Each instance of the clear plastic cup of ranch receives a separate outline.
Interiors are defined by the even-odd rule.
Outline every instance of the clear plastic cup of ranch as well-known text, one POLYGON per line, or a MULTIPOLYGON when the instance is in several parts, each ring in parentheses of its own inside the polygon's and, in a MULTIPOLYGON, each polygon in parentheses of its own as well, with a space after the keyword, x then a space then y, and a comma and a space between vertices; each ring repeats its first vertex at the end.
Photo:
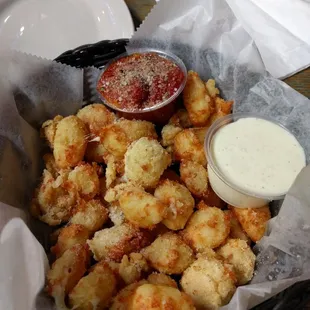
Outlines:
POLYGON ((185 87, 187 75, 187 71, 183 61, 174 54, 154 49, 143 49, 135 49, 129 53, 125 53, 115 58, 108 63, 100 74, 97 83, 97 91, 103 103, 113 110, 117 111, 118 115, 127 119, 135 119, 151 121, 156 124, 165 124, 176 111, 177 99, 185 87))
POLYGON ((304 150, 293 134, 279 122, 271 118, 251 113, 235 113, 221 118, 211 125, 205 137, 205 151, 208 163, 207 169, 210 184, 214 192, 223 200, 230 205, 242 208, 255 208, 267 205, 270 201, 283 199, 299 173, 306 165, 306 158, 304 150))

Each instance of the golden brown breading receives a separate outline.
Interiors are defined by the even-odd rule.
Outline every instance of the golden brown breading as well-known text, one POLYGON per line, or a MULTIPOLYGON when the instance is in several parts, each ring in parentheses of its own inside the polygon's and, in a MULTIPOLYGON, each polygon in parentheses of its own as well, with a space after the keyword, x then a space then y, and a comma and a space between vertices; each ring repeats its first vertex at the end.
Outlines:
POLYGON ((109 212, 109 217, 113 224, 116 225, 120 225, 124 223, 125 221, 125 216, 118 202, 112 202, 109 206, 108 208, 109 212))
POLYGON ((107 160, 106 175, 105 173, 106 179, 106 188, 109 188, 114 181, 116 180, 117 176, 116 166, 115 163, 114 158, 113 156, 109 156, 109 159, 107 160))
POLYGON ((268 220, 271 218, 270 210, 268 205, 258 208, 242 208, 230 207, 236 217, 241 225, 243 229, 251 239, 252 241, 256 242, 260 240, 263 236, 265 232, 267 225, 268 220))
POLYGON ((236 278, 231 265, 230 265, 211 255, 203 254, 191 265, 184 272, 180 282, 182 289, 192 298, 197 309, 216 309, 228 303, 236 290, 235 282, 236 284, 236 278))
POLYGON ((92 269, 89 274, 80 279, 78 283, 69 294, 69 304, 72 309, 84 310, 105 309, 109 304, 112 298, 116 291, 117 280, 115 275, 106 262, 100 262, 95 265, 92 269))
POLYGON ((174 145, 171 145, 165 148, 165 149, 170 156, 171 157, 171 161, 174 162, 176 161, 174 150, 174 145))
POLYGON ((62 228, 59 234, 57 244, 51 248, 51 252, 55 254, 58 259, 66 250, 70 248, 76 244, 85 244, 87 240, 89 237, 89 232, 87 228, 81 225, 77 224, 72 224, 63 228, 62 228))
POLYGON ((83 160, 87 144, 87 137, 88 131, 85 125, 78 117, 74 116, 68 116, 59 121, 55 134, 54 143, 54 148, 53 152, 57 166, 63 169, 76 166, 79 162, 83 160))
POLYGON ((99 178, 99 195, 102 202, 105 202, 104 199, 105 196, 107 191, 106 183, 106 179, 104 175, 103 177, 99 178))
POLYGON ((138 281, 141 280, 143 273, 145 273, 149 271, 149 267, 146 260, 145 259, 140 253, 132 253, 128 255, 130 256, 124 255, 119 266, 119 274, 126 284, 127 285, 138 281))
POLYGON ((141 120, 133 120, 121 119, 118 123, 118 124, 124 131, 126 135, 129 142, 130 143, 131 143, 143 137, 147 137, 155 139, 159 138, 158 137, 155 128, 154 124, 150 122, 141 120))
POLYGON ((87 201, 80 200, 75 210, 73 215, 70 220, 70 224, 80 224, 84 226, 92 233, 102 228, 103 225, 107 222, 108 218, 108 211, 99 199, 94 199, 93 200, 87 201))
POLYGON ((143 231, 129 224, 125 223, 124 224, 101 230, 96 232, 93 238, 87 241, 94 256, 97 261, 104 259, 120 262, 123 256, 132 252, 135 252, 148 245, 151 241, 149 233, 147 231, 143 231))
POLYGON ((87 143, 87 145, 85 153, 85 157, 88 162, 91 162, 104 163, 105 161, 106 156, 108 156, 108 152, 107 150, 101 142, 93 141, 91 141, 87 143))
POLYGON ((142 255, 147 259, 151 266, 160 272, 168 274, 181 274, 194 260, 194 256, 193 252, 190 247, 186 245, 183 241, 179 235, 169 232, 160 236, 149 246, 141 250, 142 255))
POLYGON ((209 207, 200 202, 200 209, 194 213, 188 222, 185 228, 181 233, 182 236, 186 243, 190 245, 194 250, 201 253, 207 248, 215 248, 221 245, 225 241, 229 234, 230 230, 230 219, 223 211, 218 208, 214 207, 209 207))
POLYGON ((190 129, 185 129, 176 135, 174 142, 174 151, 175 159, 179 161, 184 160, 193 161, 205 166, 207 162, 205 153, 204 152, 203 144, 201 144, 198 138, 194 132, 190 129))
POLYGON ((219 90, 220 89, 216 88, 215 84, 215 80, 213 79, 209 79, 205 84, 208 92, 211 97, 214 98, 218 96, 219 94, 219 90))
POLYGON ((147 280, 150 284, 168 286, 178 288, 178 286, 175 280, 174 280, 169 276, 165 274, 161 273, 158 273, 154 272, 148 276, 147 280))
POLYGON ((42 181, 38 188, 36 189, 35 196, 32 201, 30 210, 32 215, 51 226, 55 226, 65 222, 69 220, 71 213, 71 211, 76 202, 77 194, 74 188, 70 188, 70 186, 67 181, 67 173, 61 174, 55 180, 52 175, 48 170, 43 170, 43 176, 42 181))
POLYGON ((215 111, 210 117, 208 122, 208 126, 210 126, 218 119, 231 113, 232 105, 233 105, 233 101, 225 101, 224 99, 217 97, 215 99, 215 111))
POLYGON ((232 211, 230 210, 226 210, 224 211, 230 218, 230 233, 229 237, 233 239, 239 239, 243 240, 249 245, 251 244, 251 240, 249 237, 242 228, 236 217, 232 211))
POLYGON ((113 302, 111 306, 110 305, 110 310, 128 310, 132 300, 134 294, 136 289, 140 286, 149 283, 145 280, 141 280, 141 281, 131 284, 122 289, 113 299, 113 302))
POLYGON ((166 124, 162 129, 161 133, 162 139, 161 144, 164 146, 174 145, 174 139, 177 134, 182 131, 182 128, 178 126, 171 124, 166 124))
POLYGON ((162 221, 165 226, 172 230, 176 230, 183 229, 187 221, 193 212, 195 205, 194 199, 187 188, 175 181, 165 180, 160 182, 153 195, 162 202, 166 206, 168 206, 167 214, 165 216, 164 220, 162 221))
POLYGON ((187 81, 185 87, 183 91, 183 96, 184 104, 189 114, 189 117, 193 125, 198 127, 206 125, 211 114, 213 110, 213 106, 214 104, 212 99, 208 92, 204 82, 200 78, 197 73, 193 71, 189 71, 187 77, 187 81))
POLYGON ((126 190, 119 196, 119 204, 125 216, 126 220, 139 227, 146 228, 152 228, 166 217, 168 206, 167 204, 163 203, 152 195, 146 192, 143 189, 135 188, 126 190))
POLYGON ((208 174, 206 169, 201 165, 197 163, 192 161, 187 161, 185 160, 181 162, 180 169, 180 173, 182 181, 184 182, 186 186, 189 190, 195 197, 202 198, 206 192, 206 191, 208 187, 208 174))
POLYGON ((205 138, 207 131, 210 128, 208 127, 199 127, 197 128, 191 128, 190 130, 194 132, 194 133, 197 137, 202 146, 203 146, 205 142, 205 138))
POLYGON ((217 250, 217 254, 224 258, 224 260, 233 266, 235 274, 236 274, 237 280, 238 285, 244 285, 252 279, 254 271, 255 261, 255 256, 248 244, 244 240, 236 239, 229 239, 221 248, 217 250))
POLYGON ((102 145, 104 149, 106 149, 109 154, 114 156, 115 158, 119 158, 119 159, 123 158, 129 144, 129 142, 124 131, 120 126, 118 122, 113 124, 109 125, 101 129, 100 134, 100 140, 102 145))
POLYGON ((64 118, 58 114, 54 119, 45 121, 42 125, 41 132, 41 136, 45 138, 47 141, 51 149, 55 148, 54 147, 54 140, 57 127, 58 123, 64 118))
POLYGON ((50 296, 54 297, 57 302, 61 303, 65 296, 63 295, 69 293, 82 277, 86 271, 89 264, 90 253, 87 245, 77 244, 65 251, 64 254, 53 263, 50 270, 47 273, 47 284, 46 288, 47 292, 50 296))
POLYGON ((192 127, 192 124, 190 120, 189 115, 186 109, 180 109, 170 118, 169 123, 170 124, 183 128, 187 128, 192 127))
POLYGON ((230 114, 232 111, 233 101, 226 101, 223 99, 219 97, 218 96, 215 100, 215 112, 219 112, 219 111, 225 114, 226 115, 230 114))
POLYGON ((90 104, 92 105, 88 105, 83 108, 79 110, 76 116, 82 120, 88 128, 90 132, 94 134, 95 135, 105 126, 114 122, 116 117, 114 113, 110 111, 102 104, 90 104))
POLYGON ((222 208, 226 207, 227 204, 219 197, 217 195, 213 190, 210 184, 209 185, 206 190, 203 196, 203 200, 206 205, 212 206, 220 208, 222 208))
POLYGON ((131 304, 128 305, 128 309, 133 310, 146 310, 144 309, 153 310, 164 310, 168 309, 183 310, 194 310, 195 308, 191 299, 191 298, 184 293, 175 288, 167 286, 148 284, 143 284, 136 289, 131 300, 131 304))
POLYGON ((125 183, 121 183, 115 186, 108 189, 104 197, 105 201, 106 201, 109 203, 115 202, 118 201, 122 193, 128 190, 134 190, 139 186, 134 185, 133 183, 127 182, 125 183))
POLYGON ((166 168, 170 165, 171 161, 171 157, 164 148, 160 145, 158 141, 147 137, 143 137, 138 140, 132 143, 128 149, 125 155, 125 176, 128 180, 133 182, 146 188, 154 188, 157 184, 162 174, 166 168))
POLYGON ((43 158, 45 164, 45 168, 51 173, 54 178, 57 178, 60 173, 60 169, 58 168, 56 164, 55 159, 52 153, 48 153, 44 155, 43 158))
POLYGON ((144 121, 129 120, 121 119, 121 120, 102 129, 100 132, 101 143, 108 152, 115 157, 115 160, 121 160, 123 157, 129 145, 136 140, 140 139, 142 137, 147 137, 157 139, 157 136, 154 125, 150 122, 144 121))
POLYGON ((76 190, 83 199, 89 200, 95 197, 99 192, 99 179, 96 168, 88 163, 81 162, 69 173, 68 180, 72 183, 76 190))

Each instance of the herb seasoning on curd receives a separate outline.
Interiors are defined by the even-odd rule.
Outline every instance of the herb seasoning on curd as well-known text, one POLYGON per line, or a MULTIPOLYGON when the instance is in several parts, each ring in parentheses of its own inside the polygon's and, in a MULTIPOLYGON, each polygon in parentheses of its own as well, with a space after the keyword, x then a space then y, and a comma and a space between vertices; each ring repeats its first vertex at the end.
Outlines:
POLYGON ((137 111, 152 107, 161 103, 173 96, 179 89, 185 78, 184 74, 180 67, 171 60, 161 56, 154 52, 149 52, 145 53, 135 53, 118 59, 111 63, 101 76, 97 85, 97 89, 108 104, 124 111, 137 111))
POLYGON ((219 173, 226 182, 220 179, 209 165, 208 170, 211 185, 215 192, 224 200, 232 205, 244 207, 257 207, 277 197, 285 195, 293 183, 296 177, 306 164, 305 152, 297 140, 289 131, 277 124, 263 118, 249 117, 241 118, 236 121, 225 125, 217 130, 211 139, 210 150, 213 163, 219 173), (266 197, 263 200, 256 197, 266 197), (227 186, 231 183, 231 187, 227 186))

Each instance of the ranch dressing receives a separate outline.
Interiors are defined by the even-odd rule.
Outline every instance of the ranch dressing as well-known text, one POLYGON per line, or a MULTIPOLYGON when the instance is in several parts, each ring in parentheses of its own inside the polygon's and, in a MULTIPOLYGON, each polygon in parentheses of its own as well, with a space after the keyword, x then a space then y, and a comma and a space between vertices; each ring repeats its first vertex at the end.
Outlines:
POLYGON ((213 170, 208 167, 209 177, 211 185, 215 192, 223 199, 227 202, 236 206, 240 206, 257 207, 277 197, 285 195, 299 173, 306 164, 305 152, 295 137, 285 129, 278 125, 270 121, 263 119, 251 117, 246 117, 226 125, 219 129, 214 135, 211 142, 211 151, 214 164, 226 182, 222 181, 213 170), (233 185, 230 188, 227 183, 233 185), (240 189, 240 192, 233 189, 240 189), (263 200, 256 197, 265 198, 263 200))

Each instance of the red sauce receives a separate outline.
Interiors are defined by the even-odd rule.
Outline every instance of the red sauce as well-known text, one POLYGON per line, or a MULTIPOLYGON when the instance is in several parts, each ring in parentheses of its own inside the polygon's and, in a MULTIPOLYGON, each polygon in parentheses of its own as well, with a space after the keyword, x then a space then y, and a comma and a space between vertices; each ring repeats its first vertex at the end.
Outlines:
POLYGON ((150 52, 141 54, 137 53, 119 59, 112 63, 103 73, 98 83, 97 88, 107 103, 120 109, 126 111, 131 111, 142 110, 156 105, 161 103, 176 93, 184 80, 184 74, 180 68, 172 61, 161 56, 156 53, 150 52))

